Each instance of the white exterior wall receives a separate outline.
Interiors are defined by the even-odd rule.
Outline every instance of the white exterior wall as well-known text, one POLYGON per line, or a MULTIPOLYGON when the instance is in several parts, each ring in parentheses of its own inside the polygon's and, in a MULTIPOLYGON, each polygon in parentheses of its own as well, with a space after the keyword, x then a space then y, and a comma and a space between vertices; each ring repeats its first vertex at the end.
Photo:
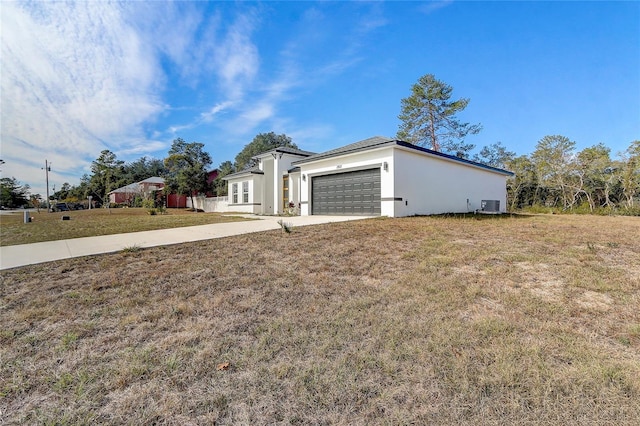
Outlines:
MULTIPOLYGON (((229 208, 229 204, 228 199, 230 198, 226 196, 216 197, 199 197, 194 197, 197 208, 202 210, 206 212, 220 212, 222 213, 231 211, 229 208)), ((187 208, 191 208, 191 201, 190 197, 187 197, 187 208)))
MULTIPOLYGON (((273 153, 269 152, 259 157, 260 161, 259 167, 264 173, 264 196, 262 200, 263 206, 262 214, 280 214, 284 213, 283 204, 283 177, 288 174, 288 170, 291 169, 293 162, 299 160, 304 157, 283 153, 275 152, 275 159, 273 153)), ((290 192, 291 190, 291 181, 290 183, 290 192)))
POLYGON ((381 171, 381 199, 384 200, 381 204, 381 216, 394 216, 394 203, 392 200, 394 197, 393 148, 389 147, 379 149, 344 155, 338 157, 334 157, 307 164, 300 165, 302 177, 300 190, 301 204, 301 215, 311 215, 311 180, 315 176, 359 170, 369 169, 378 167, 381 171), (388 171, 383 170, 385 161, 388 166, 388 171))
POLYGON ((424 215, 448 213, 461 213, 472 212, 481 208, 481 200, 500 200, 500 212, 506 212, 506 182, 507 176, 481 168, 459 163, 451 160, 396 147, 394 157, 395 183, 394 193, 396 198, 402 198, 402 201, 395 201, 395 207, 394 216, 424 215))
POLYGON ((310 215, 312 210, 311 201, 311 179, 315 176, 381 167, 381 215, 391 217, 472 212, 481 208, 481 200, 500 200, 500 212, 506 212, 506 175, 470 165, 401 147, 388 147, 380 149, 340 156, 301 165, 300 195, 302 215, 310 215), (389 170, 384 170, 385 161, 389 170))
POLYGON ((300 202, 301 173, 299 172, 289 173, 289 201, 294 203, 297 207, 300 202))
POLYGON ((234 178, 228 180, 228 202, 227 211, 260 214, 262 213, 262 205, 263 193, 262 189, 263 175, 257 174, 250 174, 250 175, 234 178), (242 190, 242 183, 249 181, 249 203, 243 203, 242 190), (233 203, 232 184, 238 183, 238 203, 233 203))
POLYGON ((274 193, 277 194, 277 184, 274 186, 276 176, 275 171, 275 161, 272 156, 261 158, 261 167, 264 173, 263 178, 264 186, 261 201, 262 206, 261 213, 266 214, 274 214, 274 193))

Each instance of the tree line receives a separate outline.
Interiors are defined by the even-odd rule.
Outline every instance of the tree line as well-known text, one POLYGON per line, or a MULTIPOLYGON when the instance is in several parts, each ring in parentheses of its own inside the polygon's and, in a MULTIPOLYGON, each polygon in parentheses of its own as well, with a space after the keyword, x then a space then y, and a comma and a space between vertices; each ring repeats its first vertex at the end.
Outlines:
POLYGON ((507 180, 508 203, 510 211, 539 209, 570 212, 610 213, 640 215, 640 141, 633 141, 626 150, 612 157, 610 148, 601 143, 577 151, 575 142, 564 136, 558 135, 548 135, 539 140, 532 154, 517 156, 499 143, 484 148, 472 159, 484 164, 508 170, 516 174, 507 180))
MULTIPOLYGON (((227 196, 227 186, 223 178, 232 173, 257 166, 253 157, 258 154, 282 146, 297 148, 290 137, 284 134, 268 133, 259 134, 237 154, 234 161, 224 161, 219 165, 217 179, 209 181, 208 176, 212 163, 212 156, 204 150, 204 144, 196 142, 187 142, 180 138, 175 139, 164 159, 149 158, 145 156, 128 163, 118 159, 116 154, 109 150, 103 150, 90 166, 91 173, 82 176, 78 185, 72 185, 66 182, 50 196, 50 201, 71 202, 86 202, 88 196, 92 197, 93 201, 101 205, 108 205, 108 194, 115 189, 155 176, 162 177, 165 182, 165 192, 191 196, 195 194, 207 194, 215 196, 227 196)), ((1 178, 0 183, 0 205, 10 208, 22 207, 29 204, 36 207, 45 200, 38 194, 31 195, 29 185, 23 185, 14 178, 1 178)), ((140 203, 142 199, 134 201, 140 203)))
MULTIPOLYGON (((456 117, 471 101, 467 98, 451 100, 453 88, 430 73, 421 77, 411 88, 411 94, 401 100, 397 138, 436 151, 444 152, 494 167, 509 170, 516 174, 507 181, 508 203, 510 210, 548 208, 566 211, 606 212, 615 211, 625 214, 640 214, 640 141, 633 141, 625 151, 612 156, 611 150, 601 143, 577 152, 575 142, 562 135, 548 135, 537 142, 534 152, 529 155, 517 156, 500 142, 483 147, 477 154, 470 156, 475 146, 466 140, 466 136, 480 133, 482 125, 462 122, 456 117)), ((91 164, 91 175, 85 174, 76 187, 65 183, 50 199, 74 202, 85 200, 89 194, 101 203, 108 203, 108 193, 118 188, 154 176, 164 177, 165 191, 191 196, 200 192, 218 196, 227 195, 227 186, 223 178, 231 173, 255 167, 254 155, 282 146, 298 148, 288 135, 271 132, 259 134, 236 155, 234 162, 224 160, 218 168, 218 177, 212 182, 208 182, 208 170, 213 161, 211 155, 204 151, 204 145, 197 142, 188 143, 180 138, 174 140, 166 158, 162 160, 144 157, 129 163, 119 160, 113 152, 105 149, 91 164)), ((29 197, 29 187, 11 178, 2 178, 1 183, 1 205, 11 207, 25 204, 29 197)), ((40 198, 31 195, 33 204, 40 198)))
MULTIPOLYGON (((513 171, 516 175, 509 179, 507 186, 510 211, 542 207, 568 211, 608 212, 615 210, 619 213, 640 215, 640 141, 633 141, 626 150, 612 158, 611 150, 601 143, 577 152, 575 142, 562 135, 548 135, 538 141, 533 154, 517 156, 499 142, 483 148, 470 159, 484 164, 513 171)), ((470 102, 468 98, 451 100, 453 88, 430 73, 419 79, 411 88, 411 95, 401 100, 400 125, 397 134, 397 138, 437 151, 443 151, 464 158, 470 158, 470 153, 476 146, 467 142, 465 137, 481 132, 481 124, 463 123, 455 116, 465 109, 470 102)))

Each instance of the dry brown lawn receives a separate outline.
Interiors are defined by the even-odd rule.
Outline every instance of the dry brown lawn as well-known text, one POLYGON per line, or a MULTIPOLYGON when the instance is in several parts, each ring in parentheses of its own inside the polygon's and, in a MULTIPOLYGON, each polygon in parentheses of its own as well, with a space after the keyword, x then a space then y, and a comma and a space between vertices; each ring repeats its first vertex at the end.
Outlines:
POLYGON ((44 264, 0 272, 0 423, 9 424, 465 424, 593 424, 640 425, 640 219, 627 217, 563 216, 514 216, 477 219, 437 217, 371 220, 298 228, 288 235, 279 231, 44 264))

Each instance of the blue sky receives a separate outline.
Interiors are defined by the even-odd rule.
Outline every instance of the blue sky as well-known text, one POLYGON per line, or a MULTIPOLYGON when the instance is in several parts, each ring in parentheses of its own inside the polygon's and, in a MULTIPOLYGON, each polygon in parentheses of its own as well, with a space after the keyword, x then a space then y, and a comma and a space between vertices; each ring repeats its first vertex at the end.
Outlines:
POLYGON ((615 154, 640 137, 640 2, 436 2, 75 2, 0 3, 1 45, 1 138, 2 177, 14 177, 44 195, 44 160, 52 162, 51 185, 76 184, 104 148, 115 152, 120 160, 132 161, 142 156, 164 158, 174 138, 202 142, 217 164, 232 159, 258 133, 272 131, 289 135, 300 148, 320 152, 376 135, 393 137, 398 129, 400 102, 420 76, 430 73, 454 87, 453 98, 469 97, 472 101, 459 118, 484 125, 481 133, 466 139, 479 148, 499 141, 517 154, 529 154, 544 135, 561 134, 576 142, 578 150, 602 142, 615 154))

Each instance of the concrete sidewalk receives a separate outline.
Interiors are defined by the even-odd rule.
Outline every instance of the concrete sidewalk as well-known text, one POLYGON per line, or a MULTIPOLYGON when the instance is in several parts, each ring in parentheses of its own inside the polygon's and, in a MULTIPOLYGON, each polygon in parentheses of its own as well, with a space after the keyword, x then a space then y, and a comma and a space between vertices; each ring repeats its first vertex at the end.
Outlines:
POLYGON ((256 220, 205 225, 139 232, 100 236, 0 247, 0 270, 70 258, 116 252, 126 248, 137 247, 143 248, 212 239, 276 229, 280 229, 279 220, 290 223, 295 227, 364 219, 369 217, 321 216, 303 216, 283 217, 242 215, 256 220))

